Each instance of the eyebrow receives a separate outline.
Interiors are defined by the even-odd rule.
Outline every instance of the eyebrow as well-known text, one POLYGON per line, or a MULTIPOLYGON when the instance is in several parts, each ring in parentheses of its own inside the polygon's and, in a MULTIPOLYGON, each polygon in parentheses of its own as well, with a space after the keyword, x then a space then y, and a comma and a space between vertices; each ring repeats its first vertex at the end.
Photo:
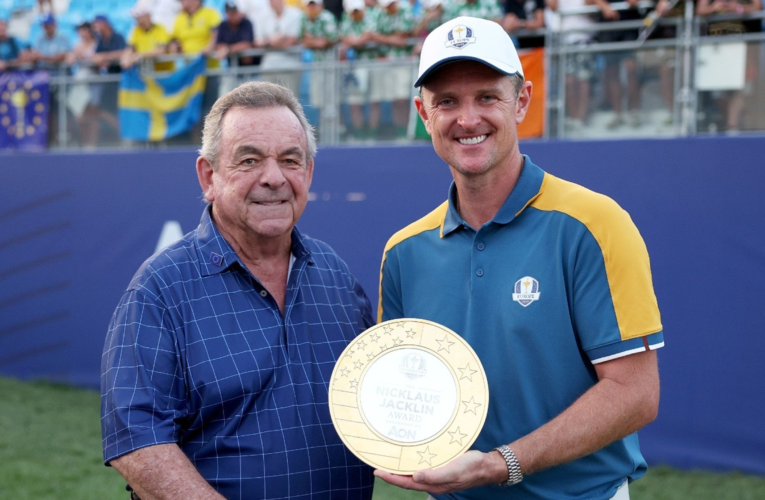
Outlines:
MULTIPOLYGON (((260 157, 266 156, 266 153, 261 149, 255 146, 249 145, 244 145, 237 148, 234 153, 233 158, 239 159, 245 156, 252 155, 260 157)), ((303 157, 304 153, 301 148, 294 146, 285 149, 279 152, 279 156, 296 156, 303 157)))
POLYGON ((259 148, 249 145, 244 145, 237 148, 234 153, 234 158, 240 158, 247 155, 264 156, 264 152, 259 148))

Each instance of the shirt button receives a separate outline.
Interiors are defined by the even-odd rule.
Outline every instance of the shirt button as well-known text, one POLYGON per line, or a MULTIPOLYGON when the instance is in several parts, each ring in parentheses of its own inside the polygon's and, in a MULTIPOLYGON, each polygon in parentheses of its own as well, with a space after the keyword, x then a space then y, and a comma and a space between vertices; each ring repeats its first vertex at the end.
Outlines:
POLYGON ((260 293, 261 296, 265 298, 266 296, 267 298, 268 292, 265 290, 261 290, 260 293))
POLYGON ((480 268, 476 270, 476 274, 478 277, 482 277, 484 274, 484 273, 483 269, 480 269, 480 268))
POLYGON ((476 246, 476 247, 479 251, 483 251, 485 248, 485 244, 483 242, 479 242, 476 246))

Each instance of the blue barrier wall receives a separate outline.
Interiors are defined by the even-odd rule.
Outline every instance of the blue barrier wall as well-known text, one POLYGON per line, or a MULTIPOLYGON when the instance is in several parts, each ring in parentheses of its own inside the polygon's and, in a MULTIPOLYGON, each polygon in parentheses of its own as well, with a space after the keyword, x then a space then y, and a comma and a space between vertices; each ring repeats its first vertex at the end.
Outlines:
MULTIPOLYGON (((524 144, 521 149, 551 173, 609 195, 631 213, 649 248, 667 344, 659 353, 662 382, 662 400, 659 419, 640 434, 648 462, 687 467, 734 469, 765 474, 765 253, 764 138, 698 139, 524 144)), ((153 253, 165 221, 177 220, 185 232, 196 227, 203 207, 194 169, 195 153, 190 151, 0 156, 0 167, 6 186, 0 202, 0 373, 21 378, 46 378, 91 386, 99 384, 100 356, 106 327, 120 295, 142 261, 153 253)), ((347 261, 375 302, 381 252, 389 235, 443 202, 451 178, 447 167, 428 146, 322 150, 318 156, 311 201, 300 223, 302 230, 330 243, 347 261)))

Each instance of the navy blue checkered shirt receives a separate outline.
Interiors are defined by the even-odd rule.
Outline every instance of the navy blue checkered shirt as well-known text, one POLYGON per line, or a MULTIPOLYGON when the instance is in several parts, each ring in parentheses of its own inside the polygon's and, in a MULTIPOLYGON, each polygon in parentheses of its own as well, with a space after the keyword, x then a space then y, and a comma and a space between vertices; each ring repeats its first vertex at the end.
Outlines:
POLYGON ((373 323, 370 301, 347 267, 328 245, 303 235, 295 228, 292 233, 292 250, 295 260, 289 276, 283 317, 275 300, 248 270, 216 228, 207 207, 198 228, 173 245, 147 260, 135 275, 111 319, 102 359, 102 440, 105 463, 140 448, 163 443, 177 443, 205 479, 227 499, 371 499, 373 482, 372 469, 357 459, 342 443, 332 424, 328 407, 328 384, 335 362, 350 341, 373 323))

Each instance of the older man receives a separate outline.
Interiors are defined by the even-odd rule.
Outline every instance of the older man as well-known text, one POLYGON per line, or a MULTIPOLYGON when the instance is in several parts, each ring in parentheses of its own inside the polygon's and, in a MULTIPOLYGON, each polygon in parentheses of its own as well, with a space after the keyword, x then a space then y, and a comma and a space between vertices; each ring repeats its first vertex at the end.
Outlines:
POLYGON ((207 205, 198 228, 146 261, 132 280, 111 321, 102 359, 102 425, 105 462, 120 471, 140 498, 187 499, 372 498, 373 472, 345 448, 333 427, 328 408, 328 384, 334 364, 347 344, 360 332, 373 324, 370 302, 344 262, 326 244, 303 235, 295 226, 306 206, 314 168, 315 138, 298 102, 288 89, 266 82, 248 82, 218 100, 206 118, 197 174, 207 205))
POLYGON ((413 316, 439 322, 459 333, 474 348, 486 371, 490 394, 489 415, 473 449, 440 469, 419 471, 408 477, 376 472, 382 479, 403 487, 427 491, 441 499, 629 499, 627 483, 644 475, 646 467, 634 432, 654 419, 658 411, 659 383, 655 350, 663 345, 663 335, 645 244, 627 213, 611 199, 546 173, 519 151, 517 127, 523 121, 532 97, 532 83, 524 80, 520 61, 511 40, 498 23, 461 16, 434 30, 424 42, 417 83, 422 95, 414 100, 439 156, 449 165, 454 179, 447 201, 431 213, 393 236, 385 248, 381 276, 380 320, 413 316))

